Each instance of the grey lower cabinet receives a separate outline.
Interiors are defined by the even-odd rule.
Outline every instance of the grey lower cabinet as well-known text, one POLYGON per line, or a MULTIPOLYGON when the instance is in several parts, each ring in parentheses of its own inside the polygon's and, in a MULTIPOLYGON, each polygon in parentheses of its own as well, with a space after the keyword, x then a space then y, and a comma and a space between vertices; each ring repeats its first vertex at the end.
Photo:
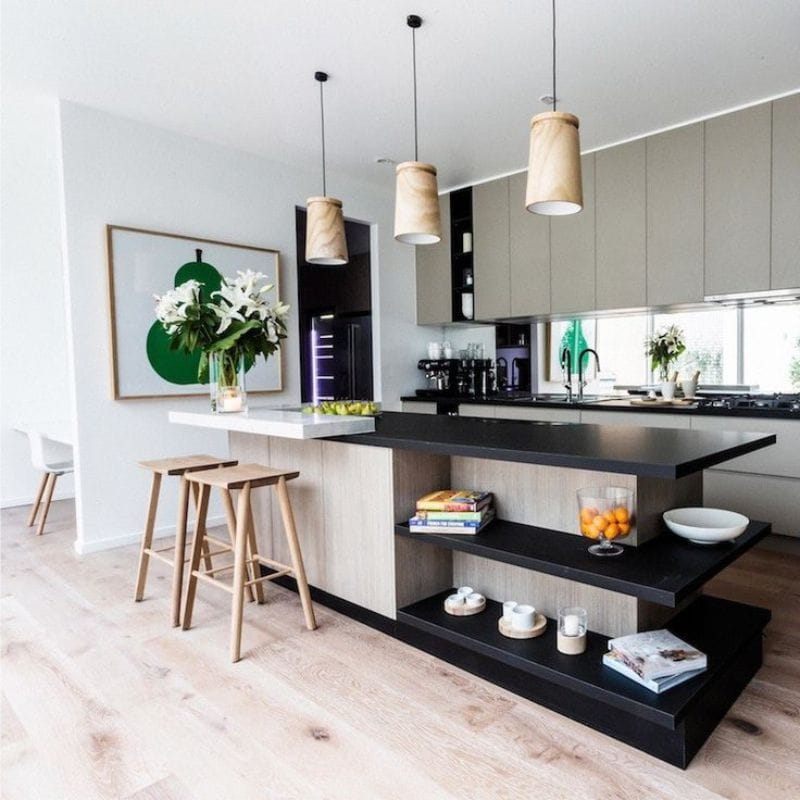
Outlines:
POLYGON ((684 415, 627 411, 594 411, 583 409, 580 415, 581 423, 609 425, 625 425, 680 429, 689 429, 691 425, 691 418, 688 413, 684 415))
POLYGON ((648 306, 661 306, 702 302, 704 294, 703 285, 703 125, 698 123, 646 138, 646 181, 647 249, 646 258, 647 270, 646 301, 648 306))
POLYGON ((504 178, 473 186, 472 193, 474 299, 475 320, 491 320, 510 316, 509 230, 509 178, 504 178))
POLYGON ((550 222, 547 216, 531 213, 525 207, 527 172, 512 175, 509 179, 509 249, 510 271, 510 313, 511 317, 547 314, 550 312, 550 222))
POLYGON ((772 172, 771 289, 800 288, 800 94, 773 101, 772 154, 772 172))
POLYGON ((768 103, 709 120, 705 124, 704 167, 705 265, 705 295, 710 296, 769 290, 770 286, 771 207, 771 124, 772 106, 768 103))
POLYGON ((519 407, 498 405, 494 414, 497 418, 523 420, 543 422, 557 422, 576 423, 580 421, 580 413, 578 409, 566 407, 562 408, 544 407, 519 407))
POLYGON ((449 194, 439 197, 441 218, 442 238, 439 243, 430 245, 419 245, 415 247, 416 293, 416 321, 418 325, 448 323, 452 321, 452 288, 450 210, 449 194))
POLYGON ((550 218, 551 313, 583 312, 595 309, 595 287, 596 283, 595 256, 595 154, 588 154, 581 157, 584 203, 584 209, 576 214, 550 218))
POLYGON ((437 406, 436 402, 422 401, 403 401, 401 404, 401 411, 409 413, 432 414, 437 414, 437 406))
POLYGON ((646 306, 646 144, 644 138, 636 141, 599 151, 595 155, 596 257, 596 309, 603 310, 640 308, 646 306))

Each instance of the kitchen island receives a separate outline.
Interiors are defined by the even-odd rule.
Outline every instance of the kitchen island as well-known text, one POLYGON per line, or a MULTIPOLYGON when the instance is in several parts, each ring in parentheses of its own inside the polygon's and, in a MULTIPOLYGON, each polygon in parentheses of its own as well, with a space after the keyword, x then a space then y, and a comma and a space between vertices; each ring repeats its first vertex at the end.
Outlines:
MULTIPOLYGON (((703 469, 773 444, 776 436, 736 432, 709 432, 438 417, 386 412, 376 419, 374 432, 305 440, 258 434, 271 412, 253 410, 248 415, 174 414, 173 422, 220 428, 230 419, 232 457, 301 471, 291 488, 309 579, 320 600, 490 680, 680 766, 685 766, 761 663, 761 633, 770 616, 763 610, 698 595, 700 586, 770 531, 767 523, 753 522, 736 542, 702 550, 664 532, 660 514, 670 507, 701 504, 703 469), (598 660, 608 638, 666 624, 709 655, 709 671, 660 697, 603 668, 598 660), (610 484, 634 490, 637 520, 622 557, 602 561, 589 556, 577 529, 576 488, 610 484), (498 518, 476 537, 413 535, 405 524, 421 494, 450 486, 488 489, 495 493, 498 518), (522 641, 505 639, 497 632, 498 602, 510 598, 532 603, 551 619, 560 605, 581 605, 589 610, 590 645, 585 656, 569 657, 555 652, 553 622, 543 638, 522 641), (470 618, 451 617, 442 611, 442 597, 458 585, 470 585, 490 597, 489 610, 470 618)), ((256 511, 263 552, 278 560, 286 559, 276 511, 266 497, 256 511)))

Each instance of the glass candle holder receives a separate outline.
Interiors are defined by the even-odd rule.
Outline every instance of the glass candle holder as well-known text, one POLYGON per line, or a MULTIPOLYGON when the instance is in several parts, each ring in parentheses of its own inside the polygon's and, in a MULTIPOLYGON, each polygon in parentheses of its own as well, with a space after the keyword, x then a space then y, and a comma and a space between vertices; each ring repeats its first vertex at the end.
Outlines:
POLYGON ((581 607, 563 607, 558 609, 557 647, 559 652, 570 655, 582 654, 586 648, 586 639, 588 619, 587 610, 581 607))

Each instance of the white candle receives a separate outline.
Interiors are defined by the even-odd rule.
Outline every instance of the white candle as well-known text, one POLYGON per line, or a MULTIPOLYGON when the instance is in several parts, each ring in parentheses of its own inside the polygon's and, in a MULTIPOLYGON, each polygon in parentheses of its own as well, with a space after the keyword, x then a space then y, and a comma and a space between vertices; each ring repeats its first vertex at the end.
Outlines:
POLYGON ((222 403, 223 412, 238 412, 242 410, 242 398, 240 394, 227 394, 223 396, 222 403))
POLYGON ((563 634, 569 636, 578 636, 580 632, 580 618, 576 615, 566 615, 563 620, 563 634))

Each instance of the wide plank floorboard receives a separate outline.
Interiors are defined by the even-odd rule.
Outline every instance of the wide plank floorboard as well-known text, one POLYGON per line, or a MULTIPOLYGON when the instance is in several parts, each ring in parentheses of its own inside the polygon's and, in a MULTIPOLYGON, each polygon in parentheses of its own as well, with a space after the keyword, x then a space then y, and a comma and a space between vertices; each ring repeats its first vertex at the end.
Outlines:
POLYGON ((228 663, 229 600, 201 584, 191 632, 169 626, 169 574, 160 564, 152 563, 144 602, 131 601, 138 548, 128 547, 78 558, 74 551, 74 509, 70 500, 54 503, 43 538, 25 526, 26 508, 2 511, 2 778, 2 800, 200 800, 211 799, 402 800, 614 798, 677 800, 796 798, 800 795, 800 640, 796 624, 800 610, 800 545, 789 552, 757 547, 710 583, 708 593, 772 608, 774 618, 766 633, 764 666, 686 771, 679 770, 327 609, 317 607, 320 629, 306 632, 296 595, 268 584, 266 605, 246 604, 242 662, 228 663))

